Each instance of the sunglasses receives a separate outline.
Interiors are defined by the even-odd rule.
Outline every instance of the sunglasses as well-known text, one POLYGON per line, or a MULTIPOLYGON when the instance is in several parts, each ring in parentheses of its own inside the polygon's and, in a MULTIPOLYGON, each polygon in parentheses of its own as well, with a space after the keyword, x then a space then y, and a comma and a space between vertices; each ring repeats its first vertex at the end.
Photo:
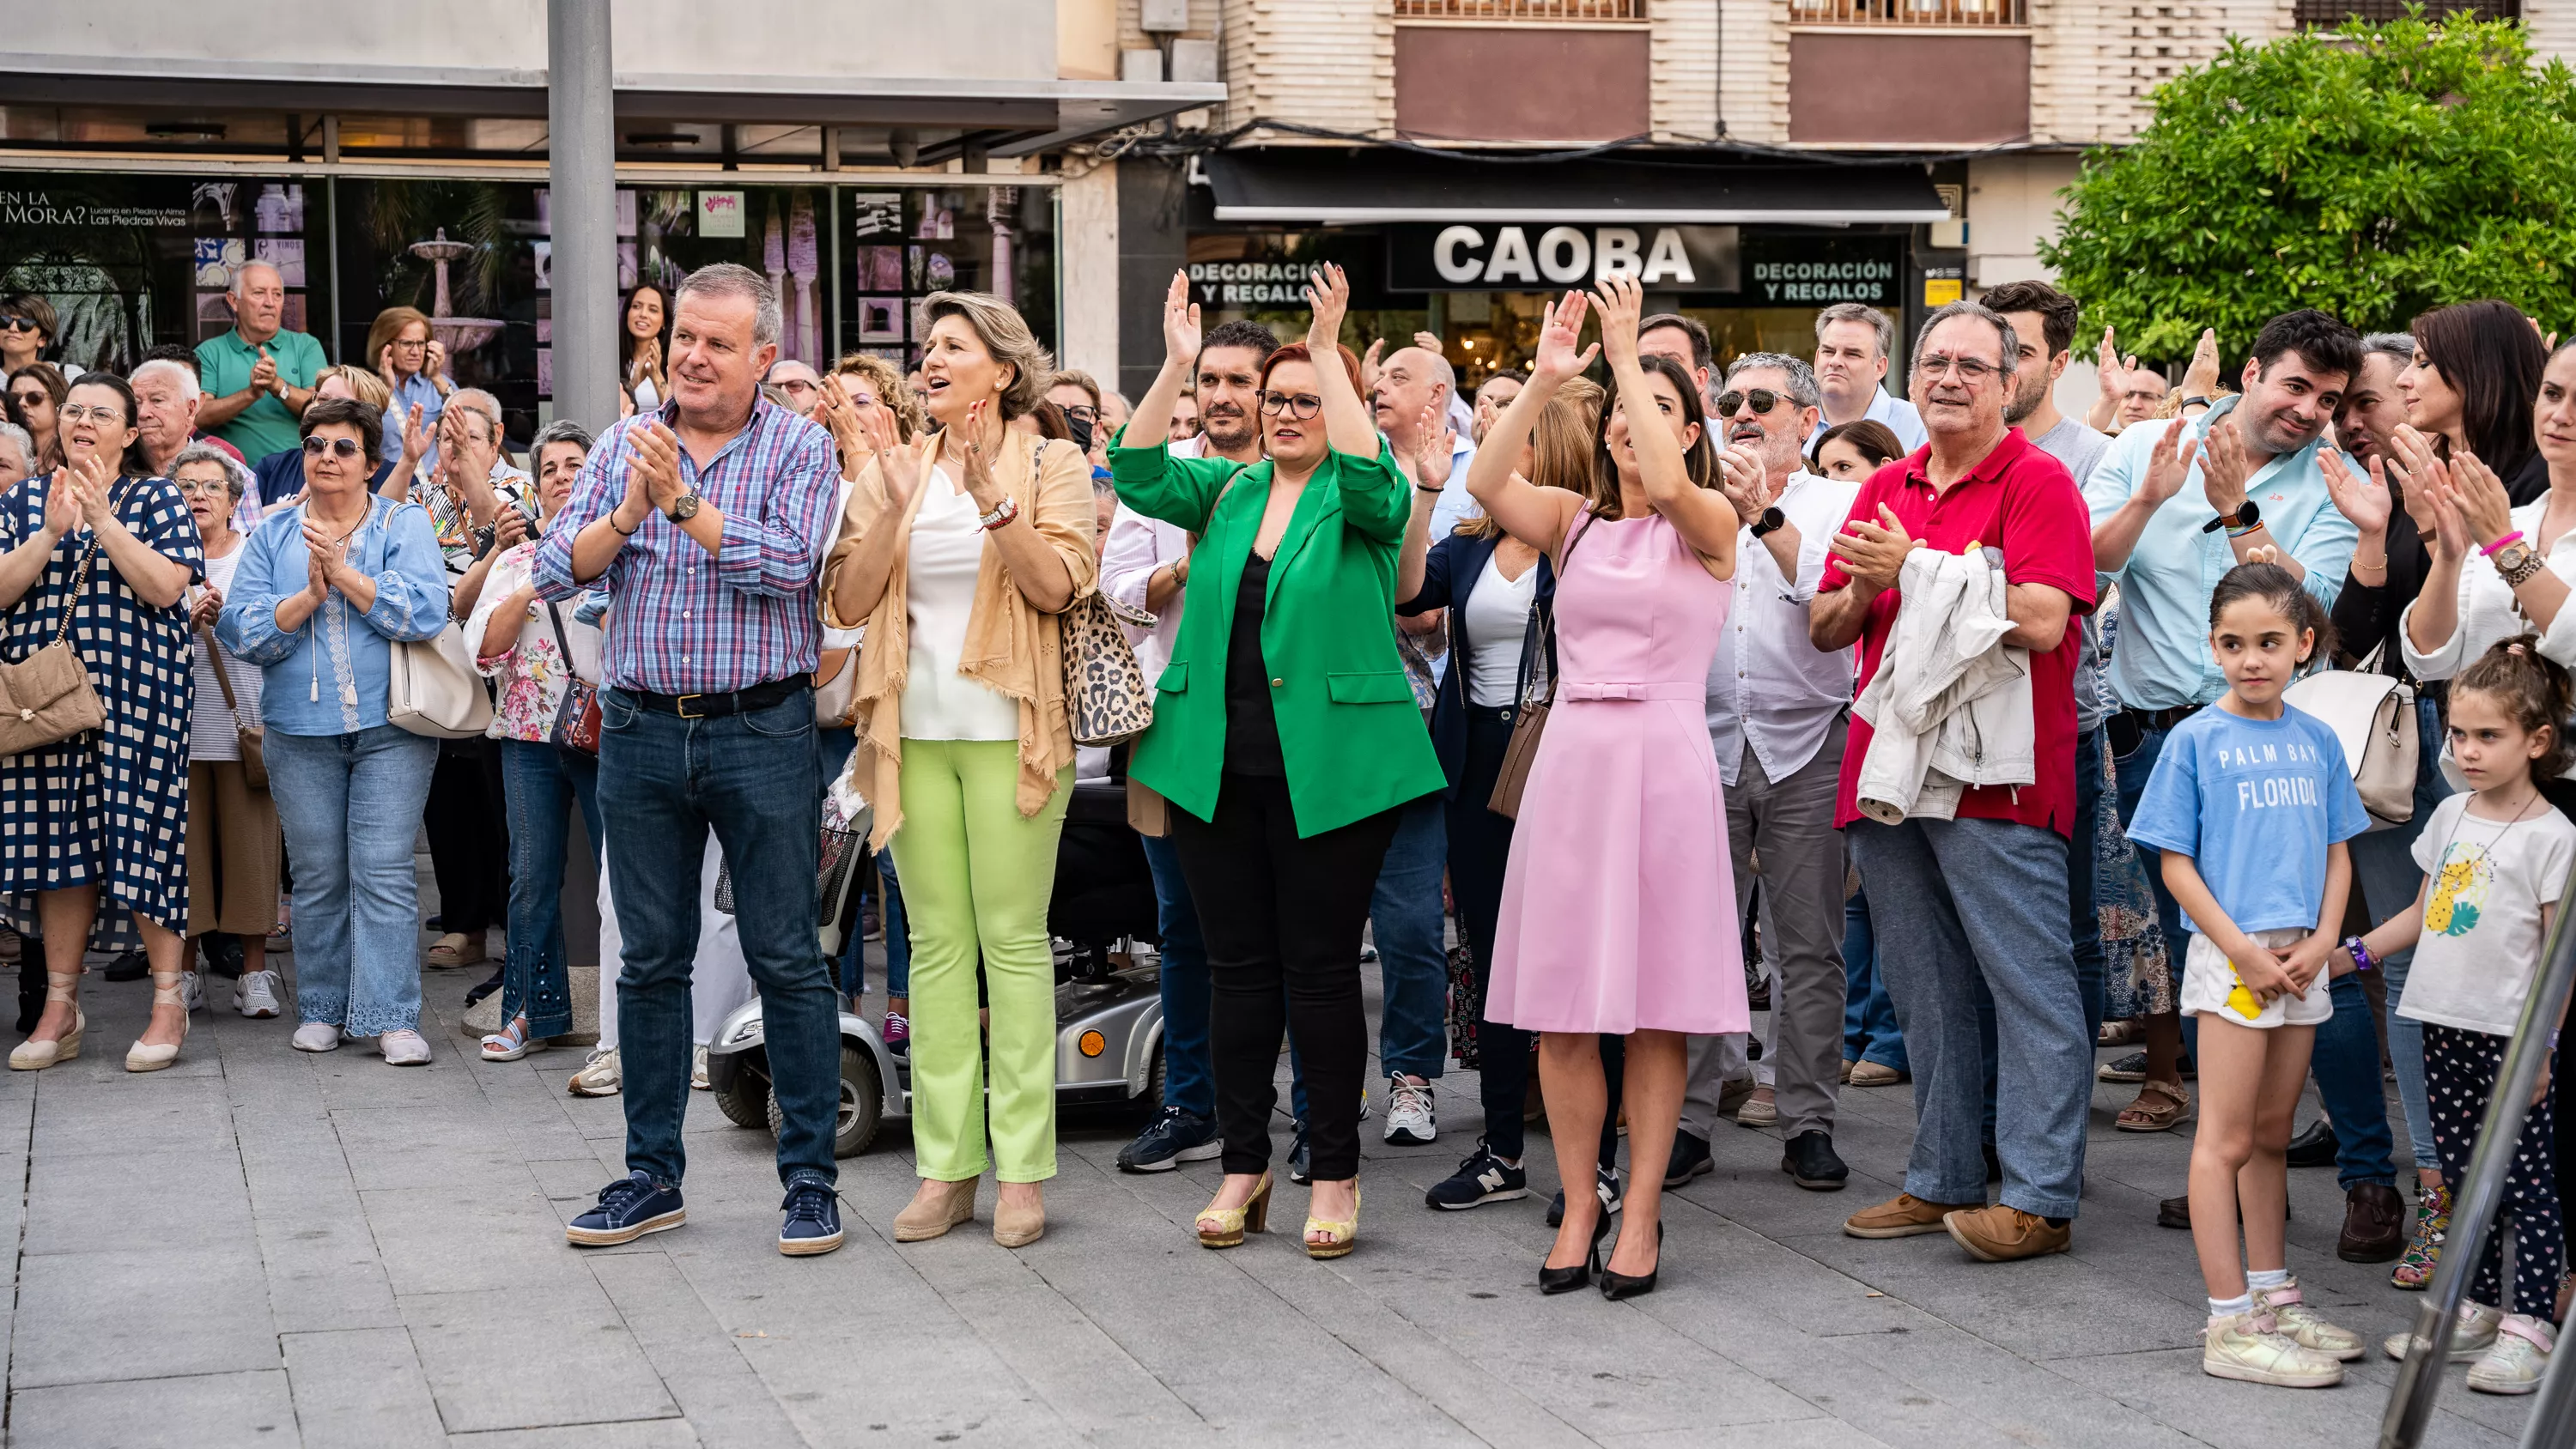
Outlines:
POLYGON ((1733 416, 1740 407, 1748 403, 1754 415, 1767 415, 1782 399, 1781 395, 1770 390, 1757 388, 1741 391, 1731 390, 1721 393, 1715 400, 1715 410, 1719 417, 1733 416))
POLYGON ((9 315, 0 317, 0 330, 15 332, 23 331, 40 333, 44 330, 41 324, 33 319, 23 316, 9 315))
POLYGON ((1291 395, 1266 391, 1259 394, 1259 408, 1263 414, 1276 417, 1284 415, 1292 420, 1311 420, 1319 414, 1322 404, 1321 397, 1310 394, 1291 395))
POLYGON ((363 450, 356 440, 345 438, 306 437, 303 442, 303 451, 308 458, 320 458, 327 453, 345 459, 353 459, 362 455, 363 450))

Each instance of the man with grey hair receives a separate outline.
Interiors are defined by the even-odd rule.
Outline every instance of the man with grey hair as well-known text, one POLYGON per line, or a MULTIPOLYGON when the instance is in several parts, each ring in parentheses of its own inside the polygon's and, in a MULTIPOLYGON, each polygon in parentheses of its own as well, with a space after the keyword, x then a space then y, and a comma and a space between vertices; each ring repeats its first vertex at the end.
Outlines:
POLYGON ((1891 824, 1858 809, 1858 784, 1875 732, 1867 719, 1852 719, 1835 816, 1868 890, 1880 966, 1906 1038, 1919 1116, 1903 1193, 1846 1221, 1849 1235, 1886 1239, 1946 1231, 1976 1259, 1999 1261, 2067 1251, 2080 1194, 2093 1050, 2069 938, 2069 840, 2076 811, 2074 666, 2082 638, 2076 614, 2092 609, 2097 588, 2087 509, 2065 468, 2005 422, 2019 340, 2004 317, 1974 302, 1936 310, 1917 339, 1911 391, 1921 400, 1928 445, 1863 484, 1808 609, 1810 638, 1820 650, 1860 645, 1859 687, 1866 695, 1899 618, 1909 554, 1980 556, 2002 571, 2009 626, 1995 646, 2026 651, 2031 782, 1962 789, 1948 819, 1916 811, 1891 824), (1994 1138, 2005 1181, 1999 1204, 1985 1204, 1981 1045, 1975 990, 1981 980, 1996 1001, 2001 1090, 1994 1138))
POLYGON ((813 926, 822 782, 811 683, 821 644, 817 575, 834 535, 839 469, 828 433, 760 395, 760 380, 778 355, 777 296, 761 275, 733 263, 693 271, 675 294, 667 401, 657 410, 613 423, 592 450, 558 522, 541 537, 533 570, 539 596, 562 603, 597 585, 617 598, 603 635, 599 799, 621 948, 618 1000, 629 1170, 565 1229, 575 1246, 610 1246, 683 1224, 684 1121, 692 1065, 692 967, 699 935, 703 844, 712 828, 731 872, 742 953, 761 998, 785 1195, 778 1250, 793 1257, 830 1252, 842 1243, 833 1149, 839 1094, 838 992, 813 926))
POLYGON ((2396 427, 2405 422, 2405 405, 2396 380, 2411 364, 2417 346, 2411 333, 2372 333, 2363 337, 2361 368, 2342 398, 2334 418, 2334 440, 2351 458, 2358 469, 2365 472, 2373 459, 2387 459, 2389 441, 2396 427))
POLYGON ((1908 450, 1919 449, 1927 439, 1926 428, 1916 404, 1891 396, 1880 384, 1889 369, 1895 326, 1885 313, 1862 303, 1850 302, 1829 305, 1818 314, 1815 325, 1817 344, 1813 367, 1820 387, 1824 423, 1828 426, 1865 419, 1888 426, 1908 450))
MULTIPOLYGON (((1832 1145, 1846 985, 1842 954, 1845 853, 1834 819, 1854 665, 1850 649, 1818 650, 1807 637, 1805 608, 1827 566, 1828 548, 1860 487, 1806 472, 1803 453, 1821 417, 1817 384, 1804 360, 1760 351, 1735 359, 1714 404, 1719 485, 1741 517, 1736 594, 1707 677, 1706 716, 1723 783, 1740 914, 1759 879, 1762 954, 1776 981, 1767 1053, 1753 1071, 1759 1084, 1736 1113, 1740 1126, 1781 1126, 1785 1144, 1781 1167, 1801 1188, 1840 1190, 1848 1172, 1832 1145)), ((1671 1187, 1713 1167, 1709 1142, 1725 1080, 1746 1074, 1746 1033, 1692 1037, 1684 1108, 1665 1182, 1671 1187)))
POLYGON ((151 477, 169 477, 178 455, 187 448, 195 432, 202 398, 196 373, 181 362, 164 358, 146 361, 135 368, 128 379, 135 396, 140 447, 149 463, 151 477))
POLYGON ((199 426, 233 446, 246 460, 301 446, 297 423, 312 398, 318 372, 329 363, 319 342, 307 334, 284 329, 288 295, 281 271, 266 261, 252 261, 234 270, 227 300, 236 319, 234 328, 199 345, 196 352, 205 399, 198 413, 199 426))
POLYGON ((13 423, 0 422, 0 491, 4 491, 31 476, 34 470, 35 449, 32 437, 25 429, 13 423))

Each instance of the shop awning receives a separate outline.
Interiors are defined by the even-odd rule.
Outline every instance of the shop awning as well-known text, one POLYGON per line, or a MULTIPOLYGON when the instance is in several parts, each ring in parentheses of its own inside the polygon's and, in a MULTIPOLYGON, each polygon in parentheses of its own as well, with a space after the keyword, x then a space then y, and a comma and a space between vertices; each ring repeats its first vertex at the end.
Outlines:
POLYGON ((1285 147, 1213 153, 1204 159, 1218 221, 1342 225, 1399 222, 1488 222, 1836 225, 1943 222, 1952 219, 1920 164, 1836 163, 1723 164, 1685 155, 1647 159, 1628 155, 1559 161, 1432 155, 1402 150, 1285 147))

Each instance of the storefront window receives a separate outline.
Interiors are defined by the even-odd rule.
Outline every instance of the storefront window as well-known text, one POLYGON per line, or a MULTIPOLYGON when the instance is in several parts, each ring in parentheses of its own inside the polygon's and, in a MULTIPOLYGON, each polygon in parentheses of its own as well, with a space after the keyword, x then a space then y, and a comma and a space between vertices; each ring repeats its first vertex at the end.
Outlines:
POLYGON ((917 303, 931 293, 946 290, 989 290, 1014 304, 1041 340, 1055 336, 1054 199, 1050 191, 1013 185, 909 190, 846 188, 839 195, 844 214, 842 346, 883 357, 908 371, 919 363, 922 338, 914 335, 917 303))

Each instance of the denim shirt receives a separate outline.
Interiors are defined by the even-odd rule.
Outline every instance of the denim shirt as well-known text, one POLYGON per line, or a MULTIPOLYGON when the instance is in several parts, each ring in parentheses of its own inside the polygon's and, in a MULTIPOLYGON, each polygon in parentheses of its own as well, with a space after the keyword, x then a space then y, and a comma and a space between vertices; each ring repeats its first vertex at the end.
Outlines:
POLYGON ((302 531, 306 508, 301 505, 269 517, 251 536, 217 625, 218 640, 238 657, 263 669, 262 717, 267 727, 289 735, 324 736, 351 734, 386 724, 391 642, 434 639, 448 622, 449 592, 442 556, 424 510, 372 496, 368 516, 349 541, 348 558, 375 581, 376 597, 370 609, 360 613, 336 587, 299 630, 283 631, 276 624, 277 604, 306 587, 309 565, 302 531))

